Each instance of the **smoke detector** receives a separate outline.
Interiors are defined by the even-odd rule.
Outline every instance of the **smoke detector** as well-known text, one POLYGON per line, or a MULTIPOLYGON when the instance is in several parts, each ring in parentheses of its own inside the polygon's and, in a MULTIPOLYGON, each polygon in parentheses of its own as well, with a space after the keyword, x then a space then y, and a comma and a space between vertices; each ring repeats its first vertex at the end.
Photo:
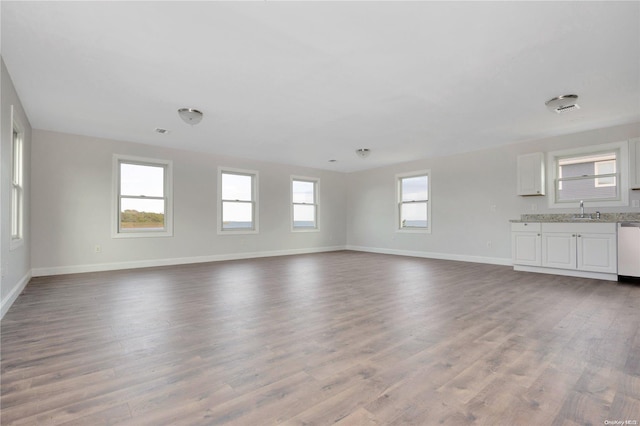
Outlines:
POLYGON ((545 104, 550 110, 559 114, 574 110, 580 108, 576 101, 579 95, 571 94, 569 95, 564 95, 555 97, 545 102, 545 104))

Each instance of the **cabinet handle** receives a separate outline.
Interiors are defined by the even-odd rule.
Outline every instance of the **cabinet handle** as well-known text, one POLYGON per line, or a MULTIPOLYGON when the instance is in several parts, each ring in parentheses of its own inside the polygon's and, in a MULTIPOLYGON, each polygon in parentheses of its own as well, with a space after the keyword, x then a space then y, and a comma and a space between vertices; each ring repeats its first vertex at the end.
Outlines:
POLYGON ((540 232, 539 234, 538 232, 537 236, 541 236, 540 232))
POLYGON ((581 237, 580 233, 579 235, 578 233, 578 237, 581 237))
POLYGON ((576 237, 576 234, 572 234, 572 237, 576 237))

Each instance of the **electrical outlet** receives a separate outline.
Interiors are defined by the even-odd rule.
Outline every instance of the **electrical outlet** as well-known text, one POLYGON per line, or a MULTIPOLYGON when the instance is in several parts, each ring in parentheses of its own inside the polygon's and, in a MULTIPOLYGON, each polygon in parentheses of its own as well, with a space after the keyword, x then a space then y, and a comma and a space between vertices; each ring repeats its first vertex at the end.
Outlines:
POLYGON ((530 210, 533 211, 537 211, 537 206, 538 208, 537 204, 531 204, 530 206, 530 210))
POLYGON ((486 247, 489 248, 493 247, 492 246, 492 241, 490 240, 489 239, 486 243, 486 247))
POLYGON ((492 212, 496 212, 497 210, 497 206, 495 205, 491 205, 490 207, 490 211, 492 212))
POLYGON ((638 208, 639 206, 640 208, 640 200, 632 200, 632 207, 638 208))
POLYGON ((94 248, 94 252, 97 253, 101 253, 102 251, 101 246, 99 245, 95 245, 94 248))

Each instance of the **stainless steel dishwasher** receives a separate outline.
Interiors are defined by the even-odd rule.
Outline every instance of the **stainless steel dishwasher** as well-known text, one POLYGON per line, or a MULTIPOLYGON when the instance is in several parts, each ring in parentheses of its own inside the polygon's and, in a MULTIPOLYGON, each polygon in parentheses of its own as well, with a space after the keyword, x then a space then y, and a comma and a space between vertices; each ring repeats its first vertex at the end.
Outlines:
POLYGON ((636 222, 620 222, 618 225, 618 248, 617 252, 618 258, 618 281, 627 281, 640 282, 640 223, 636 222))

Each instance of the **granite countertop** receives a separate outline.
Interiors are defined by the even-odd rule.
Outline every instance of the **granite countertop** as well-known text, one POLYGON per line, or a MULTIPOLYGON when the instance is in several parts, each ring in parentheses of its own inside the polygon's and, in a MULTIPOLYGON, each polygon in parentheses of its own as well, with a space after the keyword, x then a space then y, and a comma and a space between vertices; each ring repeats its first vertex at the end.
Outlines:
MULTIPOLYGON (((520 219, 509 220, 512 223, 536 222, 559 223, 606 223, 629 222, 640 222, 640 213, 601 213, 601 219, 585 220, 575 219, 576 214, 522 214, 520 219)), ((595 213, 586 213, 586 217, 590 214, 595 218, 595 213)))

